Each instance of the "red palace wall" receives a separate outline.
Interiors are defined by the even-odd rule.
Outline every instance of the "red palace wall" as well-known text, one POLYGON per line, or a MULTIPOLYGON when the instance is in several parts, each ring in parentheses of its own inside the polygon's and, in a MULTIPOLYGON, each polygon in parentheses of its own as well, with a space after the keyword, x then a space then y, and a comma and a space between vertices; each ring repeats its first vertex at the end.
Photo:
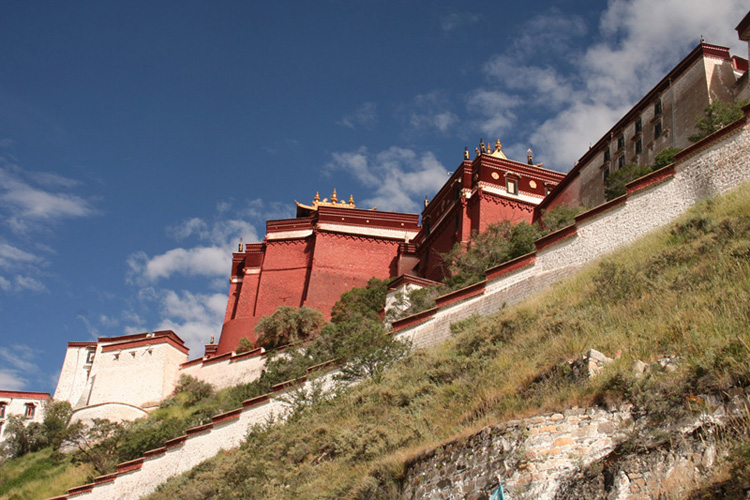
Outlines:
POLYGON ((399 241, 365 237, 354 235, 324 232, 317 232, 315 240, 314 258, 304 305, 323 312, 327 319, 330 318, 331 307, 340 297, 342 293, 356 287, 363 287, 371 277, 386 279, 396 274, 397 256, 399 241))
POLYGON ((424 210, 420 228, 418 215, 357 209, 352 203, 315 199, 312 206, 298 204, 298 217, 268 222, 265 242, 245 245, 244 251, 233 254, 231 281, 224 325, 215 355, 220 355, 235 350, 242 336, 257 341, 254 329, 260 317, 271 315, 280 306, 300 307, 304 305, 320 311, 329 319, 332 307, 345 291, 365 285, 371 277, 384 279, 414 272, 433 281, 442 281, 447 271, 440 256, 450 251, 456 242, 467 243, 473 231, 483 232, 489 224, 504 220, 532 222, 535 205, 543 198, 546 191, 561 181, 564 175, 534 165, 506 160, 497 143, 494 153, 488 149, 473 160, 466 158, 424 210), (507 179, 513 179, 518 188, 516 193, 507 193, 507 179))

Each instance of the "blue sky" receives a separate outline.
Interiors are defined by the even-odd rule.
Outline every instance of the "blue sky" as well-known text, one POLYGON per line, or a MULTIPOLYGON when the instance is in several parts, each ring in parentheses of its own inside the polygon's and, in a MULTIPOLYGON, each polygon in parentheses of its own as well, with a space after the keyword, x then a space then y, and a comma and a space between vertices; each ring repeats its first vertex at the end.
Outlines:
POLYGON ((748 9, 743 1, 663 0, 480 2, 355 1, 307 2, 154 2, 48 1, 4 2, 0 8, 0 388, 53 391, 68 341, 172 328, 190 344, 193 357, 202 353, 200 346, 220 331, 226 299, 231 253, 239 241, 261 241, 266 219, 293 216, 294 200, 309 202, 317 190, 326 198, 335 187, 341 197, 353 194, 358 205, 416 212, 460 163, 464 147, 500 138, 509 157, 523 160, 529 146, 544 166, 565 172, 601 134, 704 37, 747 58, 747 50, 733 29, 748 9))

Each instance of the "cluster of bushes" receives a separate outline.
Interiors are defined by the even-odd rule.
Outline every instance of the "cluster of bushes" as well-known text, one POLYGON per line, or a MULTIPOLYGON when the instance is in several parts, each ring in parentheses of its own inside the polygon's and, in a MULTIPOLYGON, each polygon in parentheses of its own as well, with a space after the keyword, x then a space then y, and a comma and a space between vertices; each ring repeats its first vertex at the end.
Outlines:
POLYGON ((441 256, 448 276, 441 285, 413 290, 408 296, 399 298, 405 304, 409 304, 407 308, 395 308, 387 319, 391 321, 434 307, 436 298, 447 293, 467 287, 484 279, 486 270, 531 252, 535 250, 534 241, 545 235, 563 228, 573 223, 575 216, 582 212, 582 208, 561 205, 543 214, 541 223, 530 224, 523 222, 516 224, 505 221, 492 224, 482 233, 473 233, 469 242, 466 246, 456 242, 451 251, 441 256))
POLYGON ((71 405, 66 401, 56 402, 49 399, 44 405, 45 418, 42 423, 34 422, 26 423, 26 419, 21 415, 10 415, 5 424, 6 440, 3 444, 3 448, 0 452, 1 455, 13 458, 18 458, 28 453, 37 451, 50 445, 58 449, 65 435, 72 413, 71 405))

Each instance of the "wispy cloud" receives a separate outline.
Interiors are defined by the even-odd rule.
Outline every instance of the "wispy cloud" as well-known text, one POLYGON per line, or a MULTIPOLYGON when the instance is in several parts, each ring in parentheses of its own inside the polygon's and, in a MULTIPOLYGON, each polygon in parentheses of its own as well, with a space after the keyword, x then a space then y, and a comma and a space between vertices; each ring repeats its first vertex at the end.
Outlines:
POLYGON ((449 98, 444 92, 437 91, 433 91, 428 93, 417 95, 412 102, 404 106, 398 114, 407 117, 409 129, 413 131, 428 130, 437 130, 442 133, 446 133, 455 127, 458 123, 458 117, 451 109, 451 104, 449 98))
POLYGON ((371 130, 375 128, 378 122, 379 117, 377 104, 373 102, 365 102, 353 112, 342 117, 338 124, 352 129, 363 128, 367 130, 371 130))
POLYGON ((522 109, 528 114, 535 109, 552 115, 529 132, 527 139, 550 166, 566 170, 610 127, 704 36, 709 42, 739 47, 733 27, 746 11, 746 5, 741 0, 727 0, 709 3, 698 0, 665 0, 656 4, 647 0, 612 0, 600 18, 598 43, 583 47, 586 26, 580 16, 567 16, 555 9, 534 18, 519 30, 521 35, 513 51, 492 57, 482 70, 490 83, 467 96, 467 107, 478 119, 474 125, 486 135, 502 134, 523 118, 522 109), (566 64, 559 64, 562 55, 566 64))
POLYGON ((438 190, 448 177, 448 172, 432 153, 424 153, 405 148, 393 147, 376 154, 370 154, 365 146, 355 151, 334 153, 332 160, 326 167, 328 171, 341 170, 348 172, 364 185, 374 190, 374 195, 363 201, 362 205, 374 205, 383 210, 418 212, 420 200, 426 195, 430 195, 438 190))
POLYGON ((453 12, 443 16, 440 20, 440 26, 443 31, 447 33, 454 31, 454 30, 469 26, 479 21, 480 17, 478 14, 470 13, 465 13, 453 12))
POLYGON ((28 384, 29 378, 36 376, 39 371, 38 367, 34 361, 36 354, 32 348, 26 345, 20 344, 15 344, 8 347, 0 347, 0 381, 0 387, 9 390, 18 390, 25 389, 28 384))
POLYGON ((27 233, 33 230, 45 229, 50 225, 66 219, 92 216, 96 211, 89 201, 68 191, 72 187, 79 185, 77 181, 53 173, 26 172, 16 165, 8 162, 5 158, 0 158, 0 210, 5 216, 7 224, 14 233, 27 233))

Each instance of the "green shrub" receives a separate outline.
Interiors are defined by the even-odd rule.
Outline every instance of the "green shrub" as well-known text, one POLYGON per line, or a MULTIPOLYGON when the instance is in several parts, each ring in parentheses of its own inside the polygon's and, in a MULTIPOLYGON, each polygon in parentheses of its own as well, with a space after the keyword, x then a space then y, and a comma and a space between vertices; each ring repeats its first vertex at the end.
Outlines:
POLYGON ((270 316, 265 316, 261 318, 255 329, 258 336, 257 345, 267 349, 271 349, 291 343, 296 343, 307 339, 320 330, 324 322, 322 313, 305 306, 298 308, 287 306, 281 306, 270 316))

